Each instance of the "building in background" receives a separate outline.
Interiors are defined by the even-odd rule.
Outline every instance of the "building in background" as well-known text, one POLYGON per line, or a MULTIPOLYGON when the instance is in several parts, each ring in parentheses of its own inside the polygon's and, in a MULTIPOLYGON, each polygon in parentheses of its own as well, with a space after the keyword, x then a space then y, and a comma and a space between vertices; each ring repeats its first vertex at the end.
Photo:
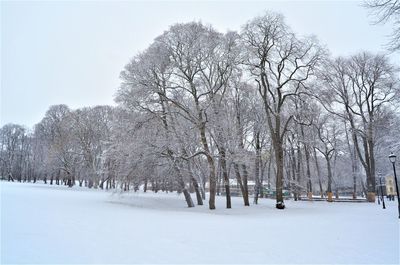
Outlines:
POLYGON ((386 189, 386 195, 397 195, 396 192, 396 190, 394 178, 393 176, 387 176, 385 177, 386 189))

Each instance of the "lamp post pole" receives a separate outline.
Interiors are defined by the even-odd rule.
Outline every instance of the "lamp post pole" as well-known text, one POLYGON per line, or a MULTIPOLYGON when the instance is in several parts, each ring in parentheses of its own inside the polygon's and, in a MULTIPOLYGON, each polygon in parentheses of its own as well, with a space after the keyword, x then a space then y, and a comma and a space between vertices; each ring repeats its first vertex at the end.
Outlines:
POLYGON ((393 168, 395 181, 397 197, 398 206, 399 220, 400 218, 400 198, 398 184, 397 180, 395 164, 396 160, 396 154, 395 156, 392 152, 389 156, 389 160, 391 161, 393 168))

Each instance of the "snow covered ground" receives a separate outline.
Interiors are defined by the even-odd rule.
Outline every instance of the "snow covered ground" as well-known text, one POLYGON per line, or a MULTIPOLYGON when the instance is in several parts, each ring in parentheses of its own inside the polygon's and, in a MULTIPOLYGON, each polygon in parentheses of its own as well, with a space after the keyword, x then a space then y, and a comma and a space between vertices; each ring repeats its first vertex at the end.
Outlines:
POLYGON ((233 209, 224 209, 224 198, 219 196, 216 211, 208 211, 207 205, 193 208, 186 208, 183 197, 176 194, 131 193, 123 195, 115 193, 76 187, 72 188, 39 184, 10 183, 2 182, 0 186, 1 192, 1 263, 219 263, 302 263, 313 264, 339 263, 354 264, 358 263, 391 264, 399 264, 399 225, 396 202, 387 202, 387 210, 382 210, 379 205, 366 203, 286 202, 287 209, 281 211, 274 209, 274 200, 260 199, 260 205, 242 206, 241 198, 233 198, 233 209))

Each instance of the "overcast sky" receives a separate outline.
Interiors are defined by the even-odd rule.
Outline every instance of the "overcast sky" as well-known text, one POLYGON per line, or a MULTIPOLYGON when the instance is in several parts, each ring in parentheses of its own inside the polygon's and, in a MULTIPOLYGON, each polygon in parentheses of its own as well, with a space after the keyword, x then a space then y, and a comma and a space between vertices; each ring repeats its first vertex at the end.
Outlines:
MULTIPOLYGON (((148 46, 153 40, 171 25, 177 22, 200 21, 207 24, 212 24, 218 31, 238 30, 245 22, 267 10, 273 10, 283 13, 288 24, 299 34, 314 34, 328 47, 333 55, 348 55, 361 50, 381 52, 391 30, 391 26, 371 25, 371 18, 358 1, 214 1, 150 1, 100 2, 96 1, 40 2, 1 2, 1 89, 0 126, 10 122, 26 125, 30 127, 41 120, 49 106, 62 103, 74 108, 106 104, 113 104, 113 97, 120 83, 119 74, 131 57, 148 46)), ((400 54, 391 54, 392 60, 397 60, 400 54)))

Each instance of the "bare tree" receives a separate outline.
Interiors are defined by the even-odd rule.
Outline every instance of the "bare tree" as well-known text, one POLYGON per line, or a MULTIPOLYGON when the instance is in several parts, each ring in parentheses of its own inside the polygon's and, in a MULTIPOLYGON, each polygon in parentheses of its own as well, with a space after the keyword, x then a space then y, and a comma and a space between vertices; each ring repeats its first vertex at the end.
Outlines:
POLYGON ((314 147, 317 150, 322 154, 325 159, 327 168, 327 179, 328 181, 326 193, 327 192, 328 201, 331 202, 333 201, 332 183, 334 174, 333 173, 333 159, 338 150, 337 151, 338 134, 339 132, 334 120, 330 119, 328 115, 321 115, 317 120, 314 125, 314 127, 317 133, 319 140, 314 147))
POLYGON ((393 26, 393 31, 388 44, 389 51, 400 51, 400 0, 367 0, 364 5, 370 10, 372 15, 376 17, 374 24, 383 24, 389 22, 387 21, 392 21, 394 25, 393 26))
POLYGON ((367 179, 368 201, 375 201, 375 144, 376 125, 379 119, 377 115, 383 107, 389 103, 399 95, 400 87, 399 79, 397 75, 399 70, 389 63, 388 58, 382 55, 375 55, 364 52, 347 59, 339 58, 327 64, 328 68, 322 73, 321 79, 323 83, 318 89, 319 99, 326 110, 349 122, 352 132, 352 138, 356 151, 358 157, 366 173, 367 179))
POLYGON ((229 53, 221 52, 225 47, 221 34, 216 32, 212 28, 208 28, 199 23, 189 23, 187 24, 178 24, 173 26, 161 36, 155 40, 164 46, 170 56, 172 67, 170 70, 172 76, 166 93, 162 95, 164 99, 171 103, 178 109, 183 117, 194 124, 198 128, 203 151, 197 153, 202 154, 207 158, 209 172, 209 186, 210 190, 209 209, 215 209, 216 183, 217 179, 214 155, 212 152, 209 140, 207 138, 207 111, 214 97, 224 89, 230 75, 232 67, 229 57, 229 53))
POLYGON ((18 180, 20 183, 22 179, 22 164, 24 160, 24 149, 26 149, 26 129, 20 125, 12 124, 5 124, 0 130, 0 140, 1 144, 0 155, 0 164, 2 169, 1 171, 2 177, 7 176, 8 180, 11 181, 18 180))
POLYGON ((287 113, 288 100, 292 97, 297 97, 305 86, 305 82, 313 75, 313 71, 315 67, 319 62, 322 54, 322 50, 313 38, 298 39, 295 35, 284 22, 282 15, 271 13, 265 15, 254 19, 245 25, 241 34, 244 48, 246 46, 245 63, 248 66, 251 73, 255 78, 258 85, 259 93, 263 101, 270 133, 274 149, 277 170, 276 179, 277 209, 284 209, 283 195, 282 190, 283 190, 284 162, 283 158, 284 154, 283 149, 284 138, 288 128, 293 118, 293 114, 287 113))
POLYGON ((42 132, 43 138, 47 142, 49 147, 48 152, 49 152, 46 158, 50 174, 56 171, 61 170, 66 175, 64 183, 70 187, 72 187, 75 183, 75 172, 77 160, 76 153, 77 155, 76 147, 73 143, 73 134, 71 134, 72 128, 72 122, 70 109, 65 105, 55 105, 50 107, 45 116, 37 126, 38 131, 42 132))

